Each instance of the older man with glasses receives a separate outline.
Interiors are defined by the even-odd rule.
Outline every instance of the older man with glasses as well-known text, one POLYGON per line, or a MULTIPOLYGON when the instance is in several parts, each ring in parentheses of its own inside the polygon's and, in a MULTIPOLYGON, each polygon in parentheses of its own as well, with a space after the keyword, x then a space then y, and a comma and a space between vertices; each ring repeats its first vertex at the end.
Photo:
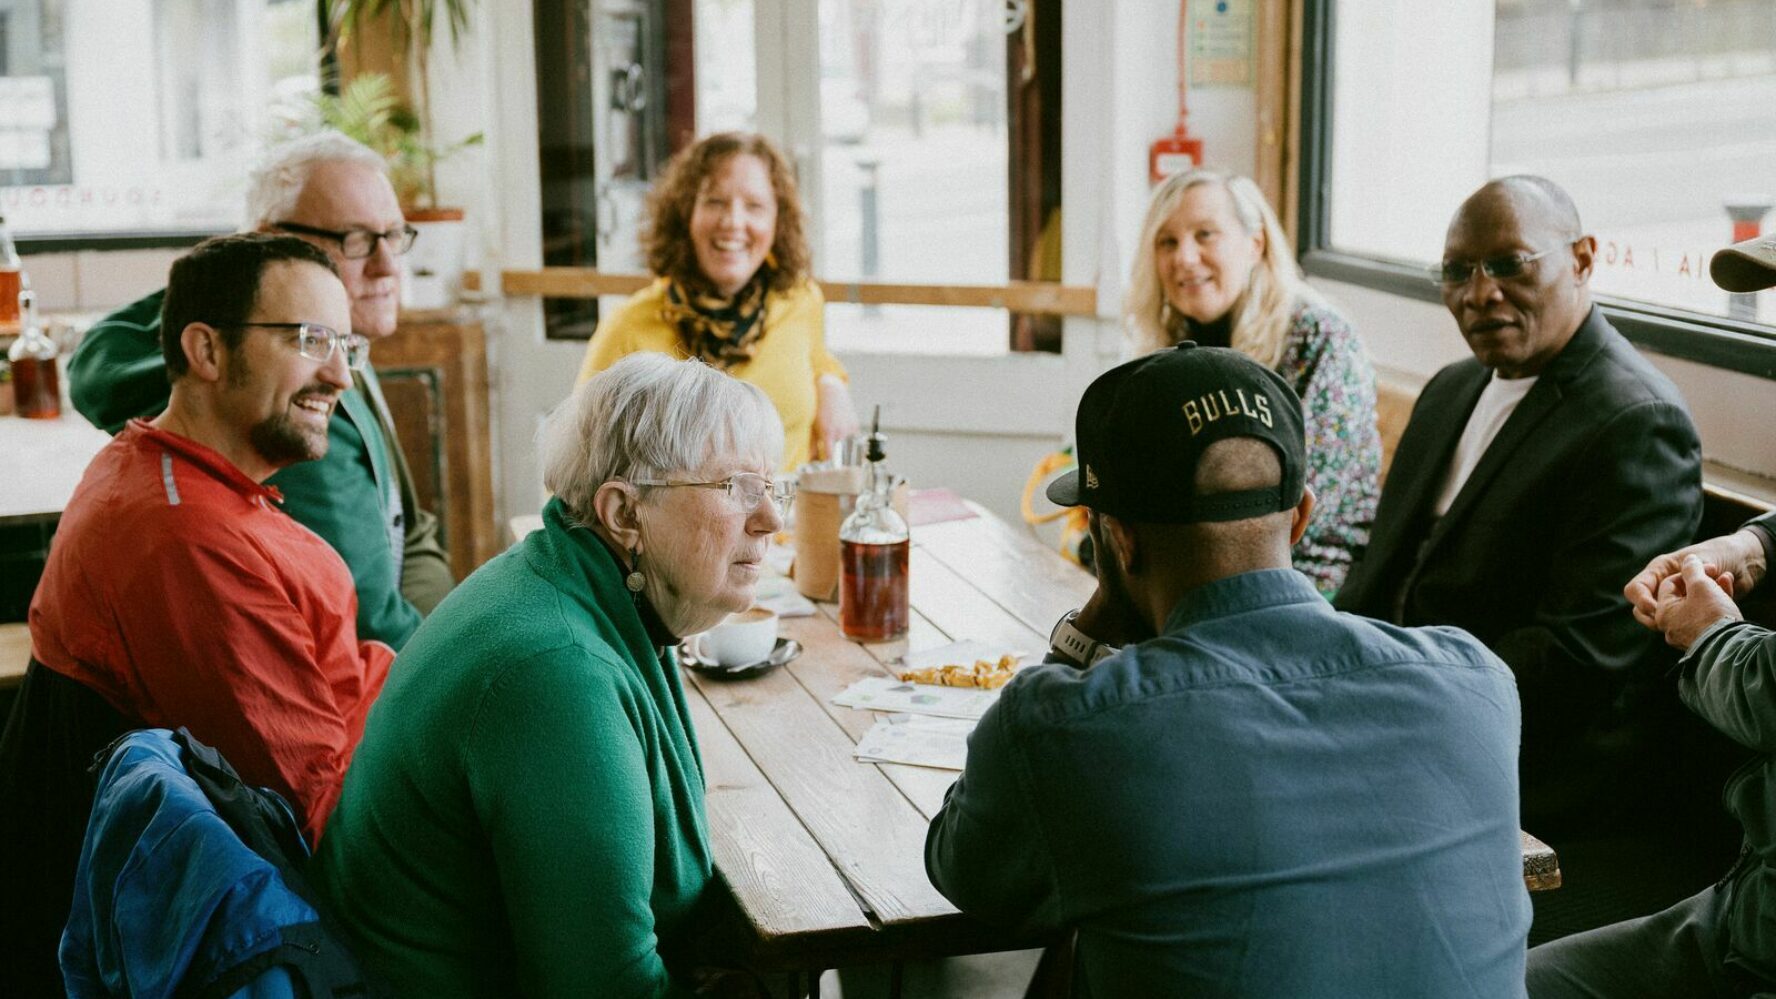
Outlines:
MULTIPOLYGON (((343 395, 329 429, 332 444, 325 458, 284 469, 270 481, 284 495, 284 509, 331 544, 349 565, 358 597, 358 631, 399 648, 454 584, 435 516, 419 507, 411 476, 373 369, 366 363, 353 363, 353 385, 343 395)), ((248 224, 259 231, 288 233, 319 247, 331 257, 348 292, 354 334, 371 342, 395 333, 399 309, 400 256, 412 246, 417 232, 405 222, 379 155, 339 133, 328 132, 274 148, 249 179, 248 224)), ((162 292, 156 292, 109 315, 90 331, 70 361, 71 394, 75 407, 96 425, 115 434, 132 418, 153 416, 168 404, 168 381, 160 350, 162 292)))
POLYGON ((1539 898, 1532 940, 1608 921, 1625 907, 1662 905, 1652 879, 1614 883, 1590 864, 1587 842, 1606 840, 1632 854, 1637 831, 1667 825, 1668 717, 1676 713, 1668 657, 1655 637, 1636 625, 1619 586, 1648 559, 1689 542, 1701 516, 1700 446, 1686 406, 1677 389, 1624 339, 1589 299, 1596 243, 1584 230, 1569 195, 1544 177, 1512 176, 1487 183, 1463 203, 1448 228, 1443 260, 1432 275, 1473 357, 1444 367, 1423 387, 1398 447, 1381 496, 1369 546, 1335 600, 1338 608, 1403 625, 1456 624, 1482 640, 1514 670, 1522 702, 1522 822, 1559 850, 1568 887, 1539 898))
POLYGON ((127 728, 186 727, 200 740, 218 748, 250 784, 272 787, 290 801, 310 842, 317 842, 395 654, 385 643, 360 639, 349 569, 332 547, 281 512, 273 472, 320 459, 330 451, 334 412, 352 389, 351 365, 364 363, 368 342, 354 331, 349 296, 327 254, 292 235, 241 234, 207 241, 174 263, 164 301, 164 370, 171 381, 170 402, 154 421, 133 420, 93 459, 62 518, 29 613, 33 657, 0 746, 0 884, 8 885, 8 903, 0 909, 0 995, 59 994, 55 946, 68 915, 74 871, 93 791, 88 769, 94 754, 127 728))

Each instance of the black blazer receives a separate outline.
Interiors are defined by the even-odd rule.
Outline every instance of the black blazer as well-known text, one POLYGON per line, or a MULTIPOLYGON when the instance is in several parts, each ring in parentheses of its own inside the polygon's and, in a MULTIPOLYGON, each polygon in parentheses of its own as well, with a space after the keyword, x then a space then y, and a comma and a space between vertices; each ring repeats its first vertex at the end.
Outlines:
POLYGON ((1522 702, 1526 821, 1531 808, 1530 783, 1550 773, 1547 757, 1573 763, 1580 742, 1620 744, 1624 691, 1638 679, 1657 683, 1660 670, 1671 661, 1659 637, 1634 621, 1621 588, 1653 557, 1689 544, 1701 518, 1700 443, 1681 394, 1594 309, 1507 420, 1442 519, 1430 512, 1469 416, 1492 372, 1471 357, 1444 368, 1423 388, 1403 433, 1381 495, 1370 543, 1335 599, 1339 608, 1403 625, 1451 624, 1472 632, 1514 669, 1522 702))

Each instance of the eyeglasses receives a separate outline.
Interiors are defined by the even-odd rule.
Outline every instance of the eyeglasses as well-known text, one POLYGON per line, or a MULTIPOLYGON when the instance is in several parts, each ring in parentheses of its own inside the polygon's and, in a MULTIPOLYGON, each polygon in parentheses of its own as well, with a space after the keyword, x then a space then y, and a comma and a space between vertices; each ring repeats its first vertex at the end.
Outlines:
POLYGON ((404 224, 382 232, 360 228, 336 231, 286 221, 274 223, 275 227, 290 232, 332 240, 340 246, 342 255, 349 259, 363 259, 375 254, 378 240, 386 241, 392 254, 397 256, 405 254, 412 246, 419 232, 411 224, 404 224))
POLYGON ((1517 278, 1524 274, 1530 264, 1555 252, 1562 247, 1555 247, 1533 254, 1514 254, 1488 258, 1477 264, 1467 261, 1448 261, 1427 270, 1432 282, 1446 286, 1464 286, 1478 269, 1495 280, 1507 280, 1517 278))
POLYGON ((646 486, 707 488, 723 490, 740 510, 751 513, 769 496, 780 514, 795 495, 796 487, 792 481, 772 479, 755 473, 741 472, 719 481, 703 482, 688 482, 664 480, 633 480, 633 485, 646 486))
POLYGON ((237 328, 261 328, 293 331, 299 354, 305 358, 322 363, 328 362, 336 349, 343 349, 346 365, 353 370, 362 371, 367 368, 369 340, 361 334, 354 333, 342 334, 326 326, 314 323, 293 323, 234 323, 237 328))

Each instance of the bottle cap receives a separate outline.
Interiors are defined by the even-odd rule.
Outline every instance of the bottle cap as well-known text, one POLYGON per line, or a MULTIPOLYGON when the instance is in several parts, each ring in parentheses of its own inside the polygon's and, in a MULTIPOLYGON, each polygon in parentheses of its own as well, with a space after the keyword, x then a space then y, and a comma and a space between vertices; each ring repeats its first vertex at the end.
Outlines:
POLYGON ((878 404, 874 410, 871 433, 868 438, 868 445, 867 460, 873 463, 882 461, 885 457, 884 447, 886 438, 880 431, 880 405, 878 404))

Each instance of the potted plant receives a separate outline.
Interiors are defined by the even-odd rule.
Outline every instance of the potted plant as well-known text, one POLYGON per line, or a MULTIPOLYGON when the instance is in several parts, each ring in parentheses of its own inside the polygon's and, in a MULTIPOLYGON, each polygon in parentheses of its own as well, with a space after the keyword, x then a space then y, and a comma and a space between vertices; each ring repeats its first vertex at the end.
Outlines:
POLYGON ((411 106, 402 101, 389 77, 380 73, 359 73, 336 95, 322 95, 316 100, 322 122, 376 149, 389 162, 391 179, 408 221, 422 232, 413 250, 404 259, 403 304, 410 308, 442 308, 453 302, 460 279, 466 235, 463 210, 437 204, 435 163, 483 140, 480 132, 444 147, 437 144, 431 115, 429 57, 438 19, 448 24, 453 48, 459 44, 476 0, 326 0, 330 37, 337 46, 347 46, 368 24, 386 24, 394 54, 408 72, 414 97, 411 106))
POLYGON ((318 93, 313 98, 315 124, 339 131, 381 154, 388 164, 390 181, 404 209, 409 215, 437 208, 433 172, 434 164, 484 140, 481 132, 441 148, 426 143, 418 115, 399 98, 389 77, 382 73, 360 73, 336 94, 318 93))

